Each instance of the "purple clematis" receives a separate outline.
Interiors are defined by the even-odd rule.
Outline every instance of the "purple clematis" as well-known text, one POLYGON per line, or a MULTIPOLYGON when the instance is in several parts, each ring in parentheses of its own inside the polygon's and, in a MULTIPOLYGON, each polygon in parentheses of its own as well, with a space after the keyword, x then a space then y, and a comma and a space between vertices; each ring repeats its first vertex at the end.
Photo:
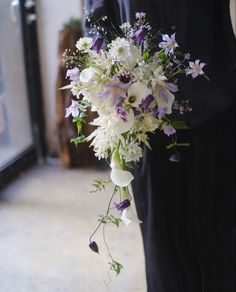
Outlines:
POLYGON ((141 45, 144 41, 144 39, 148 33, 148 28, 145 26, 141 26, 134 34, 132 38, 138 45, 141 45))
POLYGON ((67 77, 71 80, 69 81, 75 81, 73 82, 79 81, 79 77, 78 72, 79 74, 79 70, 76 66, 75 68, 67 70, 66 77, 67 77))
POLYGON ((190 75, 191 73, 192 77, 192 78, 196 78, 197 76, 202 75, 204 74, 203 67, 207 64, 203 63, 200 63, 200 60, 196 60, 195 62, 189 62, 189 68, 186 69, 186 75, 190 75))
POLYGON ((175 153, 171 155, 169 159, 171 162, 179 162, 180 161, 180 157, 179 154, 175 153))
POLYGON ((167 136, 169 136, 175 134, 176 132, 175 128, 172 126, 166 126, 166 128, 165 126, 163 130, 164 132, 167 136))
POLYGON ((128 208, 131 204, 129 199, 126 199, 121 202, 117 204, 118 203, 114 203, 117 210, 122 212, 124 209, 128 208))
POLYGON ((158 117, 158 119, 162 119, 165 115, 167 113, 168 109, 167 107, 159 107, 153 112, 155 113, 153 113, 155 117, 158 117))
POLYGON ((91 250, 97 253, 99 253, 99 251, 97 243, 95 241, 91 241, 93 242, 90 242, 89 246, 91 250))
POLYGON ((116 109, 116 111, 118 115, 123 121, 127 121, 127 113, 123 107, 119 106, 117 106, 116 109))
POLYGON ((90 49, 96 51, 98 53, 99 53, 102 47, 104 40, 101 36, 98 36, 94 41, 90 47, 90 49))
POLYGON ((144 111, 148 111, 149 109, 150 104, 153 102, 154 98, 154 96, 150 94, 148 96, 141 101, 140 105, 139 105, 142 110, 144 111))
POLYGON ((111 82, 105 84, 104 86, 104 90, 101 94, 100 96, 102 99, 110 97, 112 98, 112 106, 116 106, 121 98, 126 98, 127 96, 126 92, 130 84, 131 83, 125 83, 127 84, 122 83, 116 75, 111 82))
POLYGON ((162 37, 163 43, 162 41, 159 45, 159 47, 165 49, 165 53, 166 55, 171 54, 175 53, 174 52, 174 50, 177 46, 178 48, 178 45, 175 39, 175 33, 170 36, 166 34, 163 34, 162 37))

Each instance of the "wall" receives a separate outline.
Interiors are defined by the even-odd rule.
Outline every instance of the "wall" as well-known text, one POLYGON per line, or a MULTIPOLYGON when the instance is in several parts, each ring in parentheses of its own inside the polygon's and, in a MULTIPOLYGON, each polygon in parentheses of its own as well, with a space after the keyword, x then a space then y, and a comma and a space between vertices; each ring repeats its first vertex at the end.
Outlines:
POLYGON ((56 109, 55 104, 55 97, 56 87, 55 89, 56 73, 57 69, 56 66, 58 43, 58 33, 64 23, 71 17, 82 17, 82 0, 42 0, 37 0, 37 14, 39 45, 40 55, 41 71, 44 101, 46 124, 46 137, 49 148, 49 152, 54 152, 56 144, 55 121, 55 113, 56 109))

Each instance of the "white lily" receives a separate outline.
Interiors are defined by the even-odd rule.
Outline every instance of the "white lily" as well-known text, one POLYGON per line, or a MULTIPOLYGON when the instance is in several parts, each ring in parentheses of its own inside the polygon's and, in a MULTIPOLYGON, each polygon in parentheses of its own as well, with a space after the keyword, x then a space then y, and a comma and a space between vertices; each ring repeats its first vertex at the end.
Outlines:
POLYGON ((121 215, 121 219, 124 223, 124 224, 128 226, 128 225, 132 223, 136 223, 139 224, 143 222, 141 221, 140 221, 134 212, 131 206, 123 210, 121 215))
POLYGON ((80 74, 80 81, 84 83, 88 83, 89 81, 93 80, 97 72, 96 72, 95 68, 91 67, 87 68, 83 70, 82 71, 80 74))
POLYGON ((118 186, 121 187, 125 187, 129 185, 133 179, 134 178, 130 171, 122 170, 118 149, 117 149, 113 152, 111 162, 111 172, 110 177, 113 183, 118 186))
POLYGON ((138 107, 141 102, 144 98, 150 94, 151 94, 151 90, 142 82, 136 82, 132 84, 131 85, 128 89, 128 100, 130 104, 134 107, 138 107))

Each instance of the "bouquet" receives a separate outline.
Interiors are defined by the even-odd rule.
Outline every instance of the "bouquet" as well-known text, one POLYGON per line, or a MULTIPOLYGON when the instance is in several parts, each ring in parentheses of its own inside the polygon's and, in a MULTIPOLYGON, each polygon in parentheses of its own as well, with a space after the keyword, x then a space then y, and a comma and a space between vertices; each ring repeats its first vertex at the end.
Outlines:
MULTIPOLYGON (((134 178, 130 170, 134 164, 141 160, 143 155, 143 145, 151 149, 149 141, 149 134, 158 131, 163 131, 165 135, 171 136, 171 143, 166 147, 172 151, 169 159, 173 162, 177 162, 180 158, 176 147, 189 145, 185 143, 177 143, 176 129, 187 129, 185 122, 175 118, 177 113, 180 117, 183 113, 192 110, 187 100, 177 100, 174 94, 178 91, 177 78, 181 75, 191 75, 193 79, 200 75, 206 76, 203 70, 205 63, 201 63, 200 60, 190 61, 190 54, 181 54, 174 32, 172 35, 155 33, 146 19, 145 13, 140 12, 135 15, 136 22, 132 25, 127 22, 122 24, 118 31, 114 31, 114 39, 107 41, 107 33, 98 23, 102 21, 108 21, 105 15, 93 25, 100 33, 93 38, 88 37, 80 38, 76 44, 77 51, 71 54, 65 53, 64 60, 68 67, 67 76, 70 80, 70 84, 65 88, 70 88, 75 98, 66 110, 66 117, 72 116, 78 130, 78 135, 71 140, 76 144, 88 141, 93 148, 95 155, 98 159, 106 159, 110 167, 110 178, 106 180, 100 179, 95 180, 93 184, 94 188, 93 192, 102 191, 108 183, 114 184, 114 190, 109 199, 106 214, 100 217, 97 228, 90 238, 89 246, 95 252, 99 252, 98 244, 92 239, 96 232, 102 225, 111 223, 117 226, 122 223, 128 225, 132 222, 141 222, 132 214, 131 197, 129 186, 134 178), (88 108, 96 113, 96 118, 90 123, 95 127, 93 132, 87 137, 83 136, 82 129, 88 108), (116 214, 110 214, 115 206, 116 214)), ((110 266, 118 275, 123 266, 108 253, 111 258, 110 266)))

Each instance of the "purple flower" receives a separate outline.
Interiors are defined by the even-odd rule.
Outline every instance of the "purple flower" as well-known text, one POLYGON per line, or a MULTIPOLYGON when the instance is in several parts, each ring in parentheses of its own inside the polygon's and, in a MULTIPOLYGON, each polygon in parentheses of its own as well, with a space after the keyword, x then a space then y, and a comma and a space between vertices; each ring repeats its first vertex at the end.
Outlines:
POLYGON ((139 45, 141 45, 144 41, 145 36, 148 34, 148 28, 146 26, 142 26, 134 33, 133 37, 132 37, 135 42, 139 45))
POLYGON ((146 98, 142 100, 140 106, 139 104, 140 108, 144 111, 147 111, 148 110, 150 105, 153 101, 154 99, 153 95, 149 94, 146 98))
POLYGON ((178 86, 176 84, 172 83, 170 83, 166 82, 168 88, 171 92, 175 92, 174 93, 178 91, 178 86))
POLYGON ((123 121, 127 121, 127 112, 124 110, 125 109, 120 106, 117 106, 116 109, 116 111, 118 115, 123 121))
POLYGON ((98 54, 99 52, 102 47, 104 39, 100 36, 98 36, 94 41, 91 46, 90 49, 96 51, 98 54))
POLYGON ((203 67, 207 64, 203 63, 200 63, 200 60, 196 60, 195 62, 189 62, 189 68, 186 69, 186 75, 192 74, 192 78, 196 78, 197 76, 202 75, 204 74, 203 67))
POLYGON ((116 202, 115 204, 116 208, 118 211, 122 211, 127 208, 131 205, 130 200, 126 199, 125 200, 117 204, 116 202))
POLYGON ((95 241, 91 241, 93 242, 90 242, 89 246, 91 250, 97 253, 99 253, 99 251, 97 243, 95 241))
POLYGON ((172 126, 166 126, 166 128, 165 126, 163 130, 164 132, 167 136, 169 136, 175 134, 176 132, 175 128, 172 126))
POLYGON ((126 84, 130 82, 131 80, 131 78, 129 74, 123 75, 125 74, 118 76, 118 77, 120 81, 121 82, 126 84))
POLYGON ((167 112, 168 108, 166 107, 158 107, 154 112, 154 116, 156 116, 159 118, 157 119, 162 119, 165 115, 167 112))
POLYGON ((78 72, 79 74, 79 70, 76 66, 75 68, 67 70, 66 77, 68 77, 70 80, 76 82, 74 81, 79 81, 79 77, 78 72))
POLYGON ((172 154, 169 159, 171 162, 179 162, 180 161, 180 157, 179 154, 175 153, 176 154, 172 154))
POLYGON ((142 12, 136 12, 135 17, 138 21, 139 20, 146 17, 146 13, 142 12))
POLYGON ((165 53, 166 55, 171 54, 175 53, 174 52, 174 50, 177 46, 178 48, 178 45, 175 39, 175 33, 170 36, 166 34, 163 34, 162 37, 163 43, 162 41, 159 45, 159 47, 165 49, 165 53))
POLYGON ((122 98, 127 98, 126 91, 130 84, 129 83, 125 84, 119 81, 119 79, 116 75, 111 82, 105 84, 104 89, 100 96, 102 98, 106 98, 111 97, 112 99, 112 104, 113 106, 117 105, 121 97, 122 98))

